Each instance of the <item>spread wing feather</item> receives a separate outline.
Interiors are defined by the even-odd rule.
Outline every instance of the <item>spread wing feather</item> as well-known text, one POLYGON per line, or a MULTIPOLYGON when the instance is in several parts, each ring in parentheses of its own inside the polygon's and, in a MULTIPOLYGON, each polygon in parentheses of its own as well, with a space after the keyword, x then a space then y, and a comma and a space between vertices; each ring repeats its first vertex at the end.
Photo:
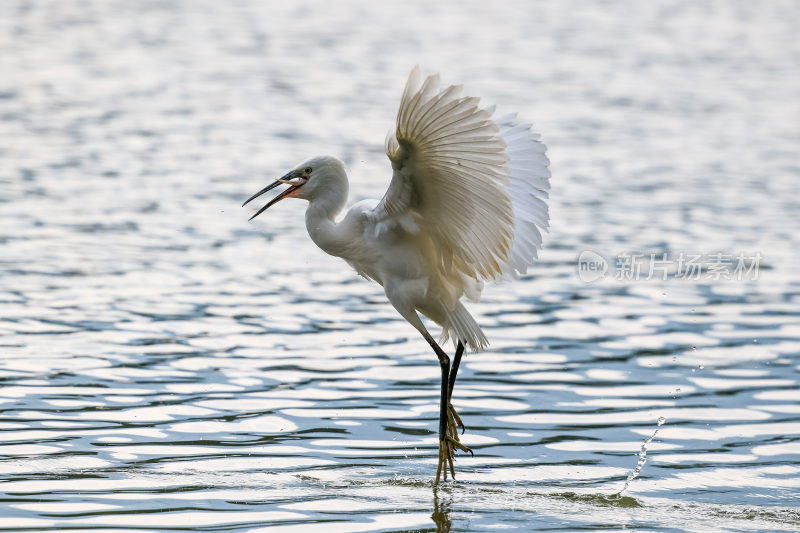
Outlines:
POLYGON ((520 274, 524 274, 538 256, 538 251, 542 246, 542 231, 549 231, 549 213, 546 201, 548 197, 550 173, 548 168, 549 162, 545 154, 546 148, 539 140, 539 136, 531 131, 531 124, 517 124, 516 114, 494 119, 500 130, 500 135, 506 143, 510 160, 509 189, 511 194, 515 221, 513 246, 504 270, 505 276, 516 277, 520 274))
POLYGON ((550 173, 544 146, 528 124, 517 124, 516 115, 494 118, 494 108, 481 109, 477 98, 462 96, 462 86, 450 86, 440 91, 438 74, 422 79, 419 67, 414 67, 403 93, 395 127, 387 136, 385 146, 393 168, 393 176, 387 192, 375 208, 364 215, 373 223, 367 226, 379 239, 383 233, 399 229, 408 233, 428 265, 429 301, 415 303, 421 311, 442 325, 442 341, 452 336, 477 350, 486 346, 488 342, 477 324, 460 302, 462 295, 477 302, 485 280, 520 276, 533 263, 542 244, 542 232, 548 229, 549 217, 547 203, 550 173))
POLYGON ((386 150, 393 166, 393 177, 386 194, 371 215, 379 231, 382 224, 398 223, 408 230, 419 228, 430 236, 439 254, 440 268, 457 278, 456 272, 474 278, 495 279, 504 275, 514 242, 514 209, 510 192, 511 181, 507 143, 501 136, 501 127, 491 119, 491 111, 479 108, 479 98, 461 96, 462 87, 452 86, 440 91, 438 74, 421 80, 420 68, 416 67, 411 73, 402 97, 395 131, 387 135, 386 150))

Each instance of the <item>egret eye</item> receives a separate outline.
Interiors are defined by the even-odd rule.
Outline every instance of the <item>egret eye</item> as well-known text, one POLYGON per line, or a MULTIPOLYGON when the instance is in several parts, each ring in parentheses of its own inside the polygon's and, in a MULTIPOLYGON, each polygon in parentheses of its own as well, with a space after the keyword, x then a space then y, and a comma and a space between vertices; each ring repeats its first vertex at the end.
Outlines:
POLYGON ((312 172, 312 168, 310 167, 306 167, 304 170, 304 171, 306 174, 310 174, 312 172))

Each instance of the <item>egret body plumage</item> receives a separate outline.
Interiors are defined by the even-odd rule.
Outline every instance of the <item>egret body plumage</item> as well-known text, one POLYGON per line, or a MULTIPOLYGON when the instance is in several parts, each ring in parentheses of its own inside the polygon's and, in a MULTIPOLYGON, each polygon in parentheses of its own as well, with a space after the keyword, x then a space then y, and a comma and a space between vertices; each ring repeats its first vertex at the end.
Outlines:
POLYGON ((493 108, 482 108, 478 98, 463 96, 461 85, 440 89, 438 74, 423 79, 419 67, 413 68, 402 96, 396 125, 388 134, 384 145, 392 167, 392 179, 383 199, 356 203, 340 218, 348 197, 348 179, 343 163, 333 156, 319 156, 310 159, 253 195, 245 204, 283 183, 289 187, 259 210, 252 218, 286 197, 308 200, 305 219, 309 236, 324 251, 347 261, 359 274, 382 285, 389 302, 423 336, 437 355, 441 369, 441 391, 439 421, 439 458, 435 483, 449 470, 454 477, 454 450, 470 451, 461 443, 455 426, 464 427, 450 400, 465 345, 476 351, 487 347, 487 338, 462 302, 463 298, 478 302, 485 281, 518 277, 532 265, 542 244, 541 231, 548 229, 549 217, 547 203, 550 176, 545 148, 529 124, 518 124, 515 114, 496 118, 493 108), (429 334, 420 314, 442 327, 439 342, 429 334), (451 338, 456 347, 453 362, 439 344, 451 338))

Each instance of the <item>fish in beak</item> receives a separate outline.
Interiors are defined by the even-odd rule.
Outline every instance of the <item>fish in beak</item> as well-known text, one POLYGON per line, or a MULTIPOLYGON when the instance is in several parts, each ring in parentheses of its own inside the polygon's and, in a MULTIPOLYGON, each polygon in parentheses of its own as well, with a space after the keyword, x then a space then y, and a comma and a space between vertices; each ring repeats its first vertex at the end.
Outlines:
POLYGON ((282 184, 288 184, 290 187, 274 198, 252 216, 249 220, 251 220, 276 203, 283 199, 291 196, 308 181, 308 177, 302 170, 295 170, 290 172, 281 178, 276 180, 253 195, 242 204, 243 207, 253 200, 276 187, 282 184))

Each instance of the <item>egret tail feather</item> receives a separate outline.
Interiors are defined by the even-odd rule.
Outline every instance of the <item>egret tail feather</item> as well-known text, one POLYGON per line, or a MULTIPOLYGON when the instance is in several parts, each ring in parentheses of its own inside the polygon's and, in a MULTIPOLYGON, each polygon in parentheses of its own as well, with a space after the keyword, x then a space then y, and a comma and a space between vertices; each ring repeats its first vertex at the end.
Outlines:
POLYGON ((460 341, 474 351, 478 351, 488 347, 489 342, 478 324, 461 302, 457 302, 455 306, 452 310, 445 310, 446 324, 443 326, 440 340, 440 344, 445 343, 448 339, 452 339, 455 346, 460 341))

